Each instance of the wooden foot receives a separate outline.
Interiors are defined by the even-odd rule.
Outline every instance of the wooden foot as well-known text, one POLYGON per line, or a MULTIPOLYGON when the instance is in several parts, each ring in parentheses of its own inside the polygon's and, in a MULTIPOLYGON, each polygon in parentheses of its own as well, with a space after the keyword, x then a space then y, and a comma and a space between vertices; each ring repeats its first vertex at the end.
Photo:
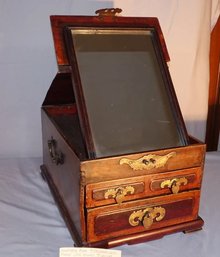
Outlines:
POLYGON ((188 230, 183 231, 184 234, 193 233, 194 232, 201 231, 202 230, 202 226, 201 228, 188 230))

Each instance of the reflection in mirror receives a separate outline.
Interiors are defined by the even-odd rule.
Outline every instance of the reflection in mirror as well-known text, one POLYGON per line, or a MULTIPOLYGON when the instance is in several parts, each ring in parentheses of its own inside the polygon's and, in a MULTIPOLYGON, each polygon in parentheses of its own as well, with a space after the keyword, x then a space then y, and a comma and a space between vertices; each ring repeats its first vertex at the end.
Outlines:
POLYGON ((88 120, 94 151, 95 157, 100 157, 139 152, 148 150, 182 146, 185 145, 185 141, 178 125, 173 106, 166 83, 166 76, 163 70, 164 65, 161 57, 155 46, 156 44, 154 30, 112 29, 77 29, 73 28, 71 31, 72 38, 81 84, 81 89, 83 93, 88 120))

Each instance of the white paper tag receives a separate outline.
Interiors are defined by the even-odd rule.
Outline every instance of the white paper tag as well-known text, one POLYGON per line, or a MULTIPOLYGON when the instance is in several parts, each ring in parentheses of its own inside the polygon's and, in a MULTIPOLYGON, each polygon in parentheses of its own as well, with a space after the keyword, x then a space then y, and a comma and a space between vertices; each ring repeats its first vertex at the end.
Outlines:
POLYGON ((114 250, 95 248, 90 248, 82 247, 84 248, 76 247, 61 247, 59 253, 59 257, 121 257, 121 251, 119 250, 114 250))

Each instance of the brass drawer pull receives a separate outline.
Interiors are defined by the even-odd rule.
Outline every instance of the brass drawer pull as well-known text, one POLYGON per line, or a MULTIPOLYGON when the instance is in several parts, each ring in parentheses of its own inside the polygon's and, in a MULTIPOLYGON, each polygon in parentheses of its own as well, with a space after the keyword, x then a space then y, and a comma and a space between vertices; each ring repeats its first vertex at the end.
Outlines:
POLYGON ((151 208, 147 208, 143 210, 134 211, 130 216, 129 219, 129 224, 132 226, 138 226, 140 222, 141 223, 142 223, 145 228, 147 229, 151 227, 154 221, 161 221, 165 216, 166 211, 165 208, 161 207, 153 207, 151 208))
POLYGON ((128 186, 124 187, 120 187, 113 189, 108 189, 105 193, 104 195, 105 199, 114 198, 118 204, 120 204, 124 201, 124 197, 129 194, 134 194, 135 189, 133 189, 135 188, 131 186, 128 186))
POLYGON ((133 170, 149 170, 155 168, 159 168, 165 166, 165 165, 170 158, 176 155, 176 153, 174 152, 172 152, 168 154, 163 156, 151 154, 144 156, 136 160, 134 160, 126 158, 122 158, 119 163, 121 165, 126 164, 130 166, 133 170))
POLYGON ((166 187, 170 188, 173 194, 177 194, 179 192, 181 184, 182 185, 187 185, 188 181, 185 177, 181 177, 183 178, 175 178, 170 180, 166 180, 161 183, 161 188, 165 188, 166 187))
POLYGON ((48 140, 48 147, 50 155, 52 162, 56 164, 57 165, 62 165, 64 162, 64 156, 62 152, 60 152, 58 153, 56 149, 58 147, 56 147, 57 145, 56 140, 52 139, 54 138, 52 136, 50 140, 48 140))

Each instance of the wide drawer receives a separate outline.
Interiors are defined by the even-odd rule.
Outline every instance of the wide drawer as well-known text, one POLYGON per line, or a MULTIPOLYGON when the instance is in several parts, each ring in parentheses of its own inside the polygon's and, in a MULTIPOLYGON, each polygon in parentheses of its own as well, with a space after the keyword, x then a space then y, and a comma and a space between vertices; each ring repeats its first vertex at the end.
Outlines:
POLYGON ((176 171, 135 177, 131 178, 114 180, 112 181, 89 184, 86 187, 86 207, 89 208, 106 205, 113 204, 120 204, 123 202, 160 195, 171 194, 176 194, 185 190, 199 189, 201 185, 202 170, 200 166, 196 168, 194 168, 176 171))
POLYGON ((200 192, 198 189, 193 191, 185 192, 175 195, 168 195, 124 203, 119 206, 117 205, 113 205, 91 209, 87 209, 87 238, 88 242, 93 242, 110 238, 142 232, 151 230, 193 220, 197 218, 198 214, 200 192))
POLYGON ((81 162, 80 168, 83 174, 86 184, 94 183, 111 180, 151 174, 174 171, 179 170, 196 167, 202 167, 204 162, 205 145, 201 143, 197 143, 188 146, 176 148, 172 148, 158 151, 139 153, 128 155, 106 158, 84 161, 81 162))

